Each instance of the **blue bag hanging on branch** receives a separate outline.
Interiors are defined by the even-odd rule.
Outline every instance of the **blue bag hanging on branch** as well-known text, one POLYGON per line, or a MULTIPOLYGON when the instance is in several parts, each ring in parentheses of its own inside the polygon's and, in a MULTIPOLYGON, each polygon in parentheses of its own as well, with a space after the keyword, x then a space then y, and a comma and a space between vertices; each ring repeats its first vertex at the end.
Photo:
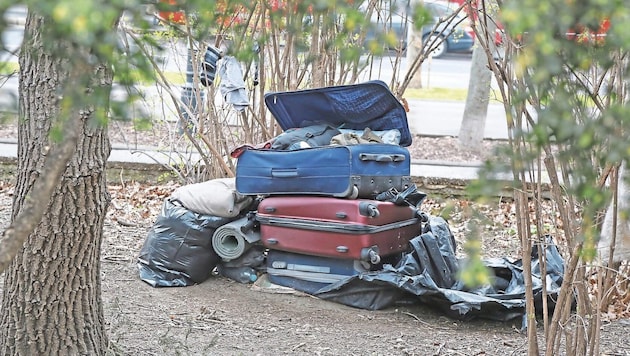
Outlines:
POLYGON ((212 245, 212 236, 217 228, 232 221, 236 217, 220 217, 196 213, 186 208, 175 199, 166 199, 161 212, 149 233, 138 258, 138 266, 141 279, 154 287, 164 287, 187 286, 202 282, 211 276, 213 270, 220 260, 212 245))

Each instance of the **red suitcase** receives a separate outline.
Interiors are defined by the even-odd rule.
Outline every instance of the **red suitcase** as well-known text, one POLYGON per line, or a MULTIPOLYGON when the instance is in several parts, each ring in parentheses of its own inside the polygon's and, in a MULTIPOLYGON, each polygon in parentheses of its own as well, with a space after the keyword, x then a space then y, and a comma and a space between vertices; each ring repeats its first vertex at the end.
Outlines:
POLYGON ((387 256, 409 250, 409 240, 421 233, 421 222, 415 209, 409 206, 399 206, 392 203, 365 199, 351 200, 326 197, 298 196, 279 196, 265 198, 260 202, 257 213, 257 219, 260 223, 261 240, 264 246, 270 249, 299 253, 309 255, 360 260, 378 264, 382 256, 387 256))

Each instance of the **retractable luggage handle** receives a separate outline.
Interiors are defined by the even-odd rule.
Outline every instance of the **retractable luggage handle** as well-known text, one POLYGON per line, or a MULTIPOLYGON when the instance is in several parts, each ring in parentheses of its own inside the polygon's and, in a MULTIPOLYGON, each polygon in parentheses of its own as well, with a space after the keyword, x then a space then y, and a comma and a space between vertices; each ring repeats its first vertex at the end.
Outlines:
POLYGON ((362 161, 388 162, 402 162, 406 160, 405 155, 401 154, 379 154, 361 153, 358 158, 362 161))

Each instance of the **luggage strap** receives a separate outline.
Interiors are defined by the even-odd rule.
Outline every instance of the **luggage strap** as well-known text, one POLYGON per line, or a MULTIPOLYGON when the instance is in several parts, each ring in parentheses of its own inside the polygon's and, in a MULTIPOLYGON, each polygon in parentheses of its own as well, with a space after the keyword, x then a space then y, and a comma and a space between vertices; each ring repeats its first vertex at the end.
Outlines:
POLYGON ((267 267, 267 273, 274 276, 289 277, 301 280, 310 282, 325 283, 334 283, 344 279, 352 277, 348 275, 332 274, 302 271, 296 270, 292 270, 272 268, 267 267))

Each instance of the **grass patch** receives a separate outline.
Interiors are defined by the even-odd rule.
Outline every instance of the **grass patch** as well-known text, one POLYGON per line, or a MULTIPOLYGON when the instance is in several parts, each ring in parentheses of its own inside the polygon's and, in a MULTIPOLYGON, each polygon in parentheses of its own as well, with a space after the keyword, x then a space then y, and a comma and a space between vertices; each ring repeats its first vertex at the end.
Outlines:
POLYGON ((409 99, 423 99, 440 100, 444 100, 465 101, 467 94, 467 89, 453 88, 421 88, 417 89, 413 88, 408 88, 405 92, 404 96, 409 99))
MULTIPOLYGON (((19 64, 16 62, 0 62, 0 75, 9 75, 19 72, 19 64)), ((147 78, 139 72, 141 71, 134 70, 136 71, 131 71, 129 75, 131 76, 132 80, 141 85, 150 85, 155 84, 155 80, 152 78, 147 78)), ((168 81, 174 84, 179 85, 185 83, 185 73, 171 72, 164 72, 164 75, 168 81)), ((117 79, 115 75, 114 80, 115 82, 117 79)))
POLYGON ((164 75, 166 79, 170 82, 174 84, 184 84, 185 82, 185 73, 171 72, 165 72, 164 75))
MULTIPOLYGON (((408 99, 433 100, 439 100, 460 101, 465 102, 467 97, 468 92, 467 89, 459 88, 421 88, 419 89, 407 89, 405 92, 404 97, 408 99)), ((489 93, 490 104, 501 103, 500 92, 496 89, 492 88, 489 93)))
MULTIPOLYGON (((185 83, 185 74, 176 72, 163 72, 164 76, 166 80, 175 85, 180 85, 185 83)), ((141 75, 139 71, 131 73, 133 80, 140 85, 153 85, 156 81, 152 78, 146 78, 145 76, 141 75)), ((114 77, 114 81, 118 81, 115 75, 114 77)))
POLYGON ((7 75, 11 74, 16 73, 19 71, 19 64, 16 62, 0 62, 0 75, 7 75))
MULTIPOLYGON (((467 89, 457 88, 422 88, 418 89, 412 88, 408 88, 405 92, 404 97, 408 99, 442 100, 465 101, 467 94, 467 89)), ((139 71, 131 71, 129 74, 135 82, 141 85, 151 85, 155 84, 155 79, 141 75, 139 71)), ((164 75, 168 81, 176 85, 181 85, 185 83, 185 73, 173 72, 164 72, 164 75)), ((15 62, 0 62, 0 75, 6 75, 14 73, 19 70, 19 64, 15 62)), ((117 81, 116 76, 115 76, 113 81, 117 81)))

